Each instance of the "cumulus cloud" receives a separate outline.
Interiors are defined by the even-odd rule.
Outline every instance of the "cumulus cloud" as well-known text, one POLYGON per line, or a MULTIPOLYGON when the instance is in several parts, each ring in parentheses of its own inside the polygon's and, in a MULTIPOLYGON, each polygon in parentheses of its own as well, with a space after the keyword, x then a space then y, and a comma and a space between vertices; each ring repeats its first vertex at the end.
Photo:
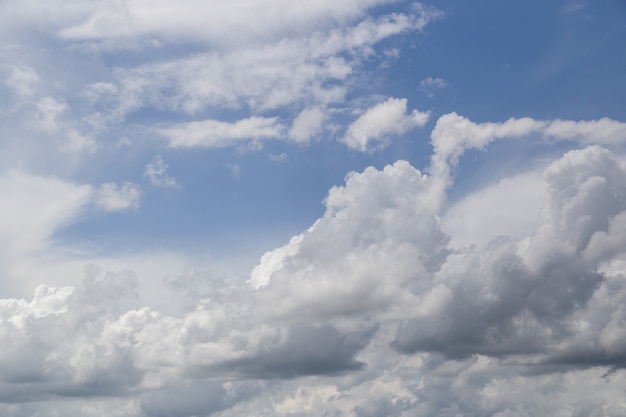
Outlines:
MULTIPOLYGON (((102 394, 122 403, 100 403, 99 410, 122 406, 131 415, 245 414, 262 408, 262 415, 289 415, 298 409, 307 413, 338 412, 354 416, 402 415, 413 411, 428 416, 456 412, 503 416, 556 415, 563 400, 574 395, 574 410, 585 410, 599 404, 618 416, 622 394, 611 388, 623 381, 625 348, 623 271, 605 267, 623 256, 626 236, 622 231, 626 212, 626 166, 611 151, 596 145, 571 151, 526 174, 494 183, 447 208, 446 197, 450 183, 399 161, 380 170, 370 168, 347 176, 345 184, 329 190, 324 216, 285 245, 263 255, 247 286, 214 279, 198 279, 197 303, 178 316, 168 316, 148 307, 129 307, 138 290, 137 276, 129 272, 107 273, 90 267, 81 287, 38 287, 32 300, 6 299, 0 301, 2 336, 12 340, 2 365, 2 390, 8 397, 31 401, 52 396, 72 398, 102 394), (544 202, 538 214, 521 226, 514 223, 521 214, 515 209, 499 211, 495 228, 478 235, 481 245, 452 245, 460 234, 465 244, 475 232, 458 225, 464 217, 506 201, 510 188, 529 189, 519 197, 544 202), (459 223, 444 227, 451 212, 459 223), (595 389, 580 392, 581 380, 595 389), (28 391, 19 388, 24 380, 32 381, 28 391)), ((66 402, 78 408, 81 399, 66 402)))
MULTIPOLYGON (((164 273, 164 254, 149 252, 135 271, 88 266, 80 284, 49 284, 65 279, 49 264, 39 267, 40 274, 10 285, 30 287, 30 296, 0 298, 0 414, 10 416, 266 416, 343 415, 353 417, 470 415, 504 417, 583 415, 624 416, 626 292, 626 163, 616 150, 626 139, 624 123, 609 119, 579 121, 515 118, 499 122, 476 122, 453 113, 440 117, 430 137, 434 152, 429 166, 420 171, 404 160, 347 174, 345 183, 329 189, 322 216, 284 245, 264 253, 248 279, 208 273, 164 273), (477 190, 453 189, 460 160, 469 149, 487 150, 494 141, 521 139, 542 142, 566 141, 570 151, 547 157, 514 176, 503 174, 477 190)), ((166 7, 164 1, 94 2, 29 0, 2 7, 0 32, 22 34, 20 27, 35 27, 78 56, 87 51, 110 64, 108 52, 139 46, 177 50, 160 61, 145 52, 111 71, 65 91, 61 82, 49 83, 42 65, 10 67, 4 79, 16 97, 32 102, 24 117, 35 129, 60 136, 67 151, 95 151, 97 134, 145 107, 177 114, 177 122, 200 115, 201 120, 157 125, 157 131, 174 148, 256 146, 268 140, 310 141, 323 133, 334 114, 345 113, 345 98, 359 86, 364 61, 375 59, 389 38, 421 30, 441 14, 418 3, 401 12, 370 19, 365 12, 387 1, 237 1, 218 4, 186 0, 166 7), (229 122, 209 118, 225 109, 236 110, 241 119, 229 122)), ((15 173, 0 175, 0 256, 3 277, 16 277, 15 260, 36 253, 54 258, 51 240, 62 227, 78 219, 91 202, 104 211, 138 210, 143 192, 138 184, 109 182, 95 188, 48 177, 15 173)), ((344 143, 365 152, 384 147, 389 140, 427 122, 428 114, 409 110, 405 99, 391 98, 364 111, 345 131, 344 143)), ((158 155, 144 167, 144 178, 154 186, 175 186, 164 160, 158 155)), ((423 87, 441 87, 439 79, 426 79, 423 87)), ((235 175, 240 165, 223 162, 235 175)))
POLYGON ((507 177, 467 195, 445 210, 442 220, 442 229, 451 236, 451 245, 457 249, 474 245, 482 247, 499 236, 511 236, 520 237, 532 232, 540 226, 542 216, 545 212, 546 189, 547 185, 541 173, 533 171, 512 177, 507 177))
POLYGON ((374 61, 385 59, 382 43, 388 39, 422 31, 428 25, 444 15, 437 9, 416 3, 389 14, 370 13, 387 0, 357 0, 340 3, 325 1, 309 5, 294 5, 283 0, 272 0, 261 5, 244 0, 225 5, 186 1, 175 6, 137 1, 119 4, 97 1, 88 4, 72 1, 61 4, 33 1, 5 6, 0 20, 11 42, 25 47, 10 49, 15 62, 29 62, 11 67, 4 79, 19 97, 36 103, 36 108, 20 106, 12 123, 46 132, 56 150, 74 153, 60 157, 76 160, 97 150, 113 149, 111 135, 130 137, 125 121, 141 110, 153 109, 180 122, 180 112, 190 123, 164 122, 159 132, 168 138, 173 147, 223 147, 241 141, 237 146, 258 146, 262 140, 277 138, 306 142, 320 135, 333 115, 346 111, 346 96, 363 85, 365 67, 374 61), (44 39, 52 39, 64 53, 48 56, 49 62, 42 62, 29 55, 29 51, 49 49, 44 39), (196 118, 198 114, 223 114, 222 110, 237 110, 239 121, 196 118), (68 66, 67 62, 92 62, 74 58, 96 54, 103 60, 92 67, 68 66), (136 51, 132 60, 118 60, 114 57, 123 49, 136 51), (283 125, 268 112, 274 112, 292 123, 283 125), (246 124, 252 131, 236 132, 246 124), (334 106, 339 107, 340 112, 327 111, 334 106), (251 141, 241 136, 250 134, 251 141))
POLYGON ((141 197, 141 190, 139 185, 129 182, 124 182, 120 185, 113 182, 107 182, 109 183, 104 183, 98 188, 95 201, 96 205, 101 209, 105 211, 112 211, 135 210, 139 208, 141 197))
MULTIPOLYGON (((618 415, 622 393, 605 388, 623 380, 624 332, 622 313, 626 292, 622 271, 606 272, 605 264, 622 256, 625 236, 621 227, 626 217, 626 167, 606 148, 592 146, 565 153, 537 171, 495 183, 446 209, 446 195, 451 183, 399 161, 380 170, 370 168, 347 176, 345 184, 329 190, 324 215, 285 246, 264 254, 246 286, 213 279, 205 282, 196 304, 178 316, 168 316, 148 307, 128 307, 139 286, 134 273, 104 273, 96 268, 89 269, 81 287, 38 287, 32 300, 5 299, 0 302, 1 326, 9 348, 1 364, 3 392, 12 399, 21 398, 21 416, 33 401, 51 396, 73 398, 65 407, 79 407, 82 396, 105 395, 118 401, 102 402, 93 415, 115 406, 127 410, 127 415, 245 414, 261 408, 261 415, 290 415, 295 409, 360 416, 399 415, 415 411, 427 416, 453 412, 506 416, 557 413, 560 399, 576 395, 575 411, 601 404, 618 415), (451 211, 461 215, 499 203, 511 187, 542 188, 544 203, 539 216, 516 230, 517 210, 503 210, 498 214, 503 236, 487 230, 479 247, 451 246, 459 232, 469 241, 471 233, 457 225, 442 231, 442 216, 451 211), (580 393, 580 381, 586 381, 598 390, 580 393), (31 390, 19 389, 23 380, 30 381, 31 390), (537 398, 537 387, 551 387, 537 398)), ((535 200, 538 189, 524 194, 535 200)))
POLYGON ((348 126, 346 133, 342 140, 349 148, 364 152, 384 147, 388 144, 390 137, 401 135, 415 127, 424 125, 429 120, 429 113, 421 112, 414 110, 409 114, 407 114, 407 99, 402 99, 390 98, 386 101, 378 104, 368 109, 356 119, 353 123, 348 126))
POLYGON ((151 161, 145 166, 144 173, 144 177, 148 180, 150 184, 156 187, 173 188, 177 188, 178 185, 175 179, 167 174, 169 167, 164 161, 161 155, 155 155, 151 161))
POLYGON ((431 159, 431 171, 442 177, 449 176, 449 170, 457 164, 460 156, 468 149, 483 149, 494 141, 502 139, 511 139, 534 135, 547 141, 564 140, 575 141, 585 145, 592 144, 606 144, 616 145, 626 143, 626 123, 605 118, 595 121, 567 121, 561 120, 543 121, 530 118, 511 118, 504 122, 494 123, 490 122, 476 123, 455 113, 450 113, 439 117, 431 136, 434 153, 431 159))

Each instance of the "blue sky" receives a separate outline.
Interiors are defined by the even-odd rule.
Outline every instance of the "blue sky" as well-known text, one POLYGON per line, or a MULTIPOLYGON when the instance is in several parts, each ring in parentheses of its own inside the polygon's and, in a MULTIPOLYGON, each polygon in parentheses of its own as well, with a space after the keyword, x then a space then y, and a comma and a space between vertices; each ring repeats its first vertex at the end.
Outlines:
POLYGON ((626 4, 622 0, 505 2, 443 0, 427 3, 398 0, 167 2, 159 0, 14 2, 0 0, 0 194, 0 328, 6 351, 0 357, 0 414, 14 416, 303 416, 307 415, 378 416, 616 416, 625 414, 618 386, 623 385, 626 245, 626 50, 626 4))

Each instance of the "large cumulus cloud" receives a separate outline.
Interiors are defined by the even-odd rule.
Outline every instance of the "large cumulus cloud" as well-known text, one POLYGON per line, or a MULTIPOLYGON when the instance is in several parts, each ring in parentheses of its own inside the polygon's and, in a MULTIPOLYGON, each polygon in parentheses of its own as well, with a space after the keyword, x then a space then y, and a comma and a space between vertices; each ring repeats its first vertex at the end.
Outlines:
MULTIPOLYGON (((473 245, 453 244, 459 226, 442 227, 448 212, 460 213, 507 190, 490 186, 455 204, 447 200, 457 162, 465 150, 505 137, 524 137, 545 124, 527 120, 482 126, 453 115, 446 119, 467 126, 441 133, 447 121, 440 119, 433 134, 434 153, 431 167, 424 173, 404 161, 347 175, 345 185, 331 188, 325 201, 326 211, 311 227, 261 258, 247 283, 199 277, 195 304, 174 316, 137 304, 138 279, 132 272, 108 273, 92 266, 80 287, 38 287, 32 300, 6 299, 0 301, 0 334, 5 348, 0 359, 1 400, 7 415, 31 415, 36 404, 43 407, 61 398, 66 415, 99 415, 105 410, 128 416, 259 415, 311 415, 390 416, 491 415, 501 417, 536 415, 621 415, 621 395, 614 385, 623 382, 626 354, 624 262, 626 203, 626 166, 616 153, 597 144, 572 150, 527 174, 539 191, 526 195, 541 201, 539 212, 513 235, 492 236, 491 240, 473 245), (450 135, 467 135, 481 140, 455 140, 450 135), (581 391, 582 380, 591 388, 581 391), (484 128, 487 134, 470 133, 484 128)), ((503 210, 501 224, 511 224, 520 213, 503 210)))

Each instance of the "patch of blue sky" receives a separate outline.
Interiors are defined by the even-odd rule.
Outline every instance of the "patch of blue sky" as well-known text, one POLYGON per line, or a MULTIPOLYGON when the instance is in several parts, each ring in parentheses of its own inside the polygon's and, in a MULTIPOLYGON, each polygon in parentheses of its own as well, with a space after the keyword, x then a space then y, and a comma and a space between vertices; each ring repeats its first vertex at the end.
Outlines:
MULTIPOLYGON (((123 151, 104 152, 81 170, 87 181, 142 181, 143 166, 156 154, 162 155, 181 189, 159 190, 145 187, 142 205, 136 212, 91 215, 58 234, 61 239, 97 239, 110 235, 124 241, 181 239, 215 248, 221 241, 232 247, 279 229, 285 239, 310 225, 323 211, 322 201, 330 187, 342 184, 346 174, 372 165, 378 168, 402 158, 425 170, 432 152, 428 137, 439 116, 454 111, 474 121, 503 121, 511 117, 531 116, 539 120, 556 118, 593 120, 605 116, 622 119, 626 78, 624 51, 623 4, 611 0, 589 3, 555 2, 503 3, 495 0, 477 3, 450 1, 438 2, 435 6, 445 12, 445 17, 428 26, 423 33, 400 34, 375 45, 376 54, 355 67, 356 88, 348 89, 345 101, 330 103, 332 129, 326 129, 306 144, 296 144, 280 139, 263 140, 261 149, 244 149, 247 143, 219 148, 172 149, 153 129, 185 122, 212 119, 233 123, 251 116, 276 117, 287 128, 304 104, 299 102, 264 110, 253 109, 244 100, 232 107, 207 104, 192 112, 149 101, 125 115, 122 125, 111 127, 108 140, 112 143, 127 137, 130 143, 123 151), (362 110, 390 97, 408 99, 407 110, 431 111, 430 122, 394 138, 381 150, 363 153, 349 150, 337 141, 357 116, 351 110, 356 107, 362 110), (420 84, 431 78, 433 85, 420 84)), ((487 182, 485 157, 492 173, 499 164, 501 171, 522 169, 530 157, 539 158, 550 146, 534 147, 526 142, 498 143, 487 157, 476 152, 464 159, 457 171, 461 177, 452 195, 460 196, 477 186, 470 181, 487 182)), ((130 68, 143 63, 156 63, 194 55, 203 49, 200 43, 172 43, 163 47, 145 40, 147 46, 99 52, 97 60, 107 68, 130 68)), ((409 5, 408 1, 379 8, 376 13, 405 10, 409 5)), ((180 92, 167 84, 157 92, 164 98, 180 92)), ((98 71, 93 72, 84 64, 87 77, 98 78, 98 71)), ((342 80, 329 80, 323 86, 342 85, 342 80)))

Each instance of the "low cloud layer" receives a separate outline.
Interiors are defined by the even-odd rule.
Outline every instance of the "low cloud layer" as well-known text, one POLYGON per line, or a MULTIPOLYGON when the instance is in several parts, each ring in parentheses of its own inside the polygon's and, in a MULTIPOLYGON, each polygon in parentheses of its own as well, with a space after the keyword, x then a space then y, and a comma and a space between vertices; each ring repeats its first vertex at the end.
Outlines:
POLYGON ((0 2, 0 167, 0 417, 233 417, 237 416, 460 417, 613 417, 626 415, 623 388, 626 383, 626 128, 619 56, 625 39, 616 2, 553 4, 440 2, 433 6, 406 0, 340 0, 123 1, 27 0, 0 2))
MULTIPOLYGON (((484 147, 489 141, 516 137, 558 122, 521 121, 479 125, 455 115, 441 117, 432 135, 434 149, 432 173, 423 173, 404 161, 347 175, 346 184, 329 190, 324 216, 284 246, 264 254, 247 284, 199 277, 193 300, 180 315, 166 315, 148 306, 136 306, 139 281, 133 272, 111 273, 95 267, 87 270, 81 287, 38 286, 32 300, 6 299, 0 300, 0 326, 5 352, 0 361, 1 410, 8 415, 29 415, 36 406, 45 417, 60 409, 67 415, 174 416, 209 415, 316 415, 327 413, 361 416, 443 415, 447 414, 500 416, 558 415, 566 398, 573 414, 616 416, 624 412, 617 386, 623 382, 626 353, 624 264, 626 241, 626 165, 615 153, 596 144, 571 150, 524 175, 499 181, 450 206, 446 195, 453 184, 452 168, 467 148, 484 147), (512 235, 511 228, 520 213, 506 209, 497 214, 504 233, 486 232, 474 242, 461 220, 483 205, 496 204, 511 190, 502 184, 524 185, 530 205, 542 203, 512 235), (452 142, 451 133, 465 139, 452 142), (458 223, 448 220, 452 212, 458 223)), ((585 143, 594 141, 596 134, 567 135, 585 143)))

